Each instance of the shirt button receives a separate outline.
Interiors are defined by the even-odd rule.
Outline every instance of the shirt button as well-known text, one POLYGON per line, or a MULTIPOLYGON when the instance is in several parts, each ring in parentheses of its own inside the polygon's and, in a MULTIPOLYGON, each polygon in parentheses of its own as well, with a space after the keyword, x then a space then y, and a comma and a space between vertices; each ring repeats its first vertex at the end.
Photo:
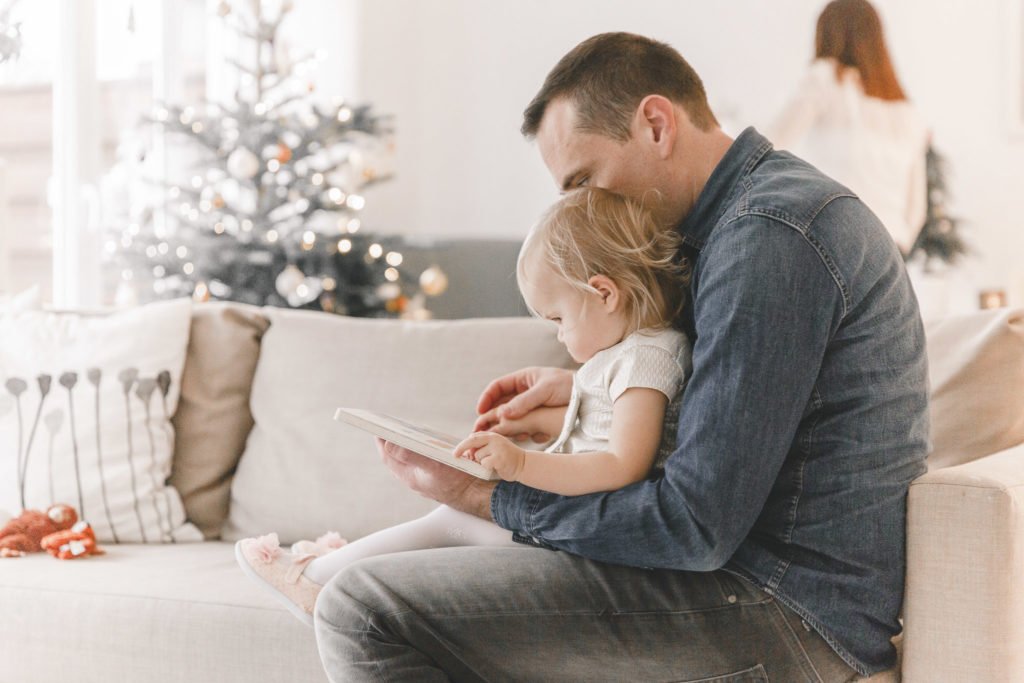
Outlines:
POLYGON ((730 595, 727 597, 727 601, 731 604, 737 603, 737 599, 736 595, 730 595))

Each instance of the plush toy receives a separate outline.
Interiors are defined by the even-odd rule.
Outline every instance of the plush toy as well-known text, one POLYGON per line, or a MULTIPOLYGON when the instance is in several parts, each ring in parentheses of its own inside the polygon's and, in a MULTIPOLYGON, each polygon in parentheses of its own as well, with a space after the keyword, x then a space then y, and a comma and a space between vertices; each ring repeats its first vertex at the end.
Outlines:
POLYGON ((97 546, 94 532, 88 522, 80 520, 69 529, 50 534, 43 538, 40 545, 45 550, 54 557, 62 560, 83 558, 92 555, 105 554, 103 550, 97 546))
MULTIPOLYGON (((70 505, 58 504, 50 507, 45 513, 37 510, 26 510, 20 515, 10 520, 0 528, 0 557, 19 557, 29 553, 39 552, 44 549, 43 540, 52 534, 73 529, 78 521, 78 514, 70 505)), ((75 533, 84 538, 91 536, 92 545, 95 549, 95 538, 86 524, 87 535, 83 529, 75 533)), ((76 538, 80 542, 84 544, 84 540, 76 538)))

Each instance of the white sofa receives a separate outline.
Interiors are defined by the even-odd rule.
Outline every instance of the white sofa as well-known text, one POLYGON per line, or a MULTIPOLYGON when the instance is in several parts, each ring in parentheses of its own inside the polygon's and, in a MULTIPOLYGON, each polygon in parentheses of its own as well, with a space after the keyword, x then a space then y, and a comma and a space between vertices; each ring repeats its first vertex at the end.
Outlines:
MULTIPOLYGON (((234 564, 231 539, 276 530, 285 542, 335 529, 350 539, 426 511, 432 504, 403 490, 380 466, 370 438, 330 420, 334 406, 345 403, 390 411, 452 430, 469 428, 475 396, 489 378, 527 364, 569 364, 544 322, 517 318, 416 323, 348 319, 320 314, 213 304, 196 307, 176 423, 178 438, 171 481, 182 494, 189 517, 209 540, 167 545, 106 545, 107 555, 60 563, 44 554, 0 562, 0 683, 141 681, 176 682, 325 681, 312 632, 244 577, 234 564)), ((1024 681, 1024 365, 1024 312, 1005 310, 944 321, 929 328, 935 424, 931 471, 912 485, 909 498, 908 584, 904 610, 903 679, 911 682, 1024 681)))

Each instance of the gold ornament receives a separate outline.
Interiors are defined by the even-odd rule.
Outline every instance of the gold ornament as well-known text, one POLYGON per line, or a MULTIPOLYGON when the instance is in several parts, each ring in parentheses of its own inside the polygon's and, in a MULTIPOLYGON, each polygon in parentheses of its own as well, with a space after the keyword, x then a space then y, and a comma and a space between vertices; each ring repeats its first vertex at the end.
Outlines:
POLYGON ((433 265, 422 272, 419 279, 420 288, 426 295, 435 297, 442 294, 447 290, 448 284, 448 280, 447 276, 439 266, 433 265))
POLYGON ((292 157, 292 151, 284 142, 279 142, 277 146, 277 154, 275 158, 282 164, 287 163, 292 157))
POLYGON ((210 292, 206 283, 200 280, 195 286, 192 297, 195 302, 206 302, 210 300, 210 292))

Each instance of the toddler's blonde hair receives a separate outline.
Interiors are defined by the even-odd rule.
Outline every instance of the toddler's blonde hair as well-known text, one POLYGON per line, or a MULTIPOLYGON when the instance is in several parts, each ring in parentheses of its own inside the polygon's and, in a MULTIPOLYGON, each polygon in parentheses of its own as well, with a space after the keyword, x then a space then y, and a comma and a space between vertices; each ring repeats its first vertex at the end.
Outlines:
POLYGON ((588 283, 594 275, 603 275, 614 281, 622 293, 630 332, 648 328, 665 328, 670 326, 684 304, 690 277, 689 264, 679 256, 680 238, 673 228, 658 226, 651 213, 639 203, 603 189, 586 187, 571 191, 550 208, 528 235, 520 251, 517 264, 517 282, 522 293, 526 279, 526 264, 535 256, 572 286, 583 292, 596 292, 588 283))

